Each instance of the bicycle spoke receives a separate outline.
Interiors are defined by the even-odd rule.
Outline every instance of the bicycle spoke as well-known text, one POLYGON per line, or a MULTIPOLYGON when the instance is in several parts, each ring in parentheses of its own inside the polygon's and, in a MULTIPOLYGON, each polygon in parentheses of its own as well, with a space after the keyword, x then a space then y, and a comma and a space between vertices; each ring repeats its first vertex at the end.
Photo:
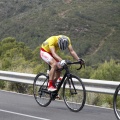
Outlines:
POLYGON ((33 87, 35 100, 36 100, 38 104, 44 107, 49 105, 51 101, 51 98, 49 92, 47 91, 47 87, 48 79, 46 75, 42 73, 41 73, 37 75, 34 81, 33 87))
POLYGON ((66 104, 69 109, 76 112, 81 110, 83 107, 85 103, 86 96, 85 91, 85 89, 80 79, 75 76, 72 75, 71 79, 67 79, 65 82, 63 89, 64 100, 66 104))

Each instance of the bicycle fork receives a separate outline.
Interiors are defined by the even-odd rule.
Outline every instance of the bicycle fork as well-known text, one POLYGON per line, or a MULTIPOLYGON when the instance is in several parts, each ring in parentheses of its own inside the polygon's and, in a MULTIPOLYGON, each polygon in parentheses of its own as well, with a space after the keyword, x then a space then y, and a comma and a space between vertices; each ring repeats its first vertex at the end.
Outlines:
POLYGON ((75 86, 71 77, 70 76, 66 79, 68 79, 68 82, 71 95, 77 94, 77 92, 75 86), (73 87, 73 88, 72 89, 72 87, 73 87))

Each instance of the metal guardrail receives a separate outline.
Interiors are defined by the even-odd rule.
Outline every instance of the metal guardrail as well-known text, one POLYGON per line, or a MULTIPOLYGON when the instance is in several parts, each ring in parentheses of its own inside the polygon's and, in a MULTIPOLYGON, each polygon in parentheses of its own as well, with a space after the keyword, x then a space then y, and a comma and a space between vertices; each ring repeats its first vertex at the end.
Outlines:
MULTIPOLYGON (((116 88, 120 83, 120 82, 111 81, 101 80, 89 79, 85 79, 81 78, 81 79, 85 85, 86 91, 89 92, 103 93, 108 94, 114 94, 116 88)), ((13 82, 23 83, 28 84, 33 84, 34 79, 36 75, 36 74, 21 73, 15 72, 4 71, 0 71, 0 80, 8 81, 13 82)))

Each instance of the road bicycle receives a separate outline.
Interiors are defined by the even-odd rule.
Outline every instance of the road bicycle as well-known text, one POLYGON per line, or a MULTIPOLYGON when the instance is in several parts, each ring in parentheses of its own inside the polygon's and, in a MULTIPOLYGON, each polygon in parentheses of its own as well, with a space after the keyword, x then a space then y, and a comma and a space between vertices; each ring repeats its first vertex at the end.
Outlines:
POLYGON ((113 106, 114 112, 118 120, 120 120, 120 84, 119 84, 116 89, 114 94, 113 101, 113 106))
POLYGON ((33 87, 33 91, 34 97, 36 101, 40 106, 44 107, 48 106, 51 102, 51 101, 56 99, 57 96, 60 89, 61 87, 62 89, 62 93, 63 99, 66 105, 71 111, 76 112, 81 111, 84 106, 86 99, 86 92, 85 87, 81 79, 75 75, 71 74, 69 68, 70 65, 75 64, 80 64, 80 66, 77 70, 81 69, 83 65, 81 65, 79 61, 75 62, 66 61, 66 63, 59 71, 65 70, 65 72, 60 83, 58 84, 57 89, 56 91, 52 92, 48 91, 47 86, 48 88, 48 85, 49 75, 42 73, 37 74, 37 75, 34 80, 33 87))

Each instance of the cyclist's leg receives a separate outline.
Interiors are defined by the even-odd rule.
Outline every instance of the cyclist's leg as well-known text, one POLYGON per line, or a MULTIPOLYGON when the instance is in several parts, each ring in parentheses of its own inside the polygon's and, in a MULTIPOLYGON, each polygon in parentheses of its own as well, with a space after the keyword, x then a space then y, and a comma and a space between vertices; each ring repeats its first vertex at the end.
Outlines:
MULTIPOLYGON (((60 78, 61 72, 56 70, 55 72, 54 81, 56 84, 56 81, 60 78)), ((59 68, 58 66, 57 68, 59 68)))
POLYGON ((56 89, 54 83, 55 83, 54 80, 55 72, 57 68, 57 63, 55 59, 51 56, 52 55, 44 51, 40 51, 40 55, 43 60, 51 66, 51 68, 49 72, 49 81, 48 90, 53 91, 57 90, 56 89))
POLYGON ((49 80, 53 80, 53 82, 55 82, 54 79, 55 81, 54 77, 55 79, 56 75, 57 63, 53 58, 49 63, 51 67, 50 71, 49 72, 49 80))

